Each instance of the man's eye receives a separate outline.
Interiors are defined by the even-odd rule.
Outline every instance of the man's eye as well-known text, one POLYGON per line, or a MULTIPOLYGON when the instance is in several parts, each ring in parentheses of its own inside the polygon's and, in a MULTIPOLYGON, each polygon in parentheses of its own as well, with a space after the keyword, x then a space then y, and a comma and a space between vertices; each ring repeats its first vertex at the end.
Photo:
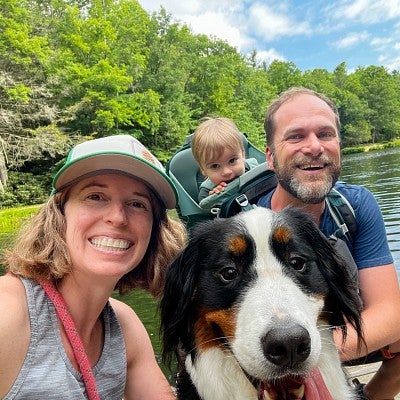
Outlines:
POLYGON ((303 139, 303 135, 297 134, 295 134, 290 136, 286 139, 288 140, 286 141, 293 142, 299 141, 303 139))
POLYGON ((321 139, 329 139, 334 138, 336 137, 336 133, 332 132, 322 132, 318 134, 318 137, 321 139))

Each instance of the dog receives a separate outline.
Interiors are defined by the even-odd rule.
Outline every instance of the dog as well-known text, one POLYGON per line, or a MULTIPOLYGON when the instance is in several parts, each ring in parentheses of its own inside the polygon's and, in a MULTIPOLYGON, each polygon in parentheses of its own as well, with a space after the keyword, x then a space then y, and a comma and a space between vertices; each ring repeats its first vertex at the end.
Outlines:
POLYGON ((222 218, 200 223, 193 229, 188 243, 167 270, 165 287, 160 304, 161 330, 164 362, 171 364, 175 354, 179 364, 176 385, 178 399, 193 400, 268 400, 300 399, 347 400, 357 398, 352 388, 348 385, 332 335, 332 328, 341 328, 344 341, 346 337, 346 320, 353 326, 358 336, 362 340, 361 306, 357 287, 340 255, 336 254, 328 240, 305 213, 295 208, 290 208, 277 212, 264 208, 256 208, 227 219, 222 218))

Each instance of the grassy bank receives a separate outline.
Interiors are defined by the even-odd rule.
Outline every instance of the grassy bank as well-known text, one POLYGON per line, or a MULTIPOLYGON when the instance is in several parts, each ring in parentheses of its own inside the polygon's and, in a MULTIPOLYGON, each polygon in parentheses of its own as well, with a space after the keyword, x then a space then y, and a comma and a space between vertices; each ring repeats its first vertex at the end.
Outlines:
POLYGON ((398 139, 393 141, 384 143, 374 144, 368 144, 357 146, 343 148, 342 151, 343 154, 352 154, 366 152, 377 150, 379 150, 396 147, 400 147, 400 139, 398 139))
POLYGON ((39 206, 37 205, 27 206, 14 208, 10 208, 0 209, 0 234, 8 233, 16 231, 20 226, 23 221, 28 218, 38 210, 39 206))
MULTIPOLYGON (((36 212, 39 206, 34 204, 33 206, 29 206, 13 208, 0 209, 0 258, 5 248, 10 245, 13 239, 15 234, 18 230, 23 222, 36 212)), ((2 272, 2 268, 0 263, 0 275, 2 272)))

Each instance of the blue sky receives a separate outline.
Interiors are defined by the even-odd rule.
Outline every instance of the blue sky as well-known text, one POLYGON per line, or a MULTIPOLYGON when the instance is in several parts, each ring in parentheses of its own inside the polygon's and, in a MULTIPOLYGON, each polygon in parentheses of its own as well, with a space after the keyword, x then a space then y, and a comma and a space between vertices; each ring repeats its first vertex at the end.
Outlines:
POLYGON ((269 63, 275 59, 292 62, 302 71, 318 68, 324 68, 331 72, 339 63, 346 62, 349 73, 359 66, 385 66, 389 71, 400 70, 400 0, 250 0, 138 0, 142 7, 150 13, 158 11, 162 5, 172 16, 174 20, 187 24, 194 33, 202 33, 225 40, 243 54, 256 50, 260 59, 269 63))

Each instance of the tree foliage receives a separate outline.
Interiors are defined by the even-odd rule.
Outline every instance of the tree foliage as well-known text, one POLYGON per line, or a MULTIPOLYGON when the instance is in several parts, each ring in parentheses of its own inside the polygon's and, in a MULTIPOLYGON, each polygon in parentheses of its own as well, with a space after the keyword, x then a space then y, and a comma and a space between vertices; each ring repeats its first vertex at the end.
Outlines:
POLYGON ((9 170, 24 170, 36 163, 38 172, 47 161, 54 163, 60 160, 71 146, 84 137, 97 137, 125 132, 140 139, 165 161, 183 141, 185 136, 194 130, 203 116, 216 115, 232 118, 258 147, 263 148, 265 144, 263 123, 267 106, 277 94, 291 86, 305 86, 328 95, 337 104, 342 123, 341 137, 344 146, 391 140, 399 136, 400 122, 400 74, 377 66, 360 67, 349 73, 344 62, 340 64, 332 72, 319 68, 302 72, 293 62, 273 61, 270 65, 257 61, 257 52, 246 57, 222 40, 192 33, 186 25, 178 24, 163 8, 149 16, 135 0, 0 0, 0 116, 0 164, 4 166, 6 159, 9 170))

